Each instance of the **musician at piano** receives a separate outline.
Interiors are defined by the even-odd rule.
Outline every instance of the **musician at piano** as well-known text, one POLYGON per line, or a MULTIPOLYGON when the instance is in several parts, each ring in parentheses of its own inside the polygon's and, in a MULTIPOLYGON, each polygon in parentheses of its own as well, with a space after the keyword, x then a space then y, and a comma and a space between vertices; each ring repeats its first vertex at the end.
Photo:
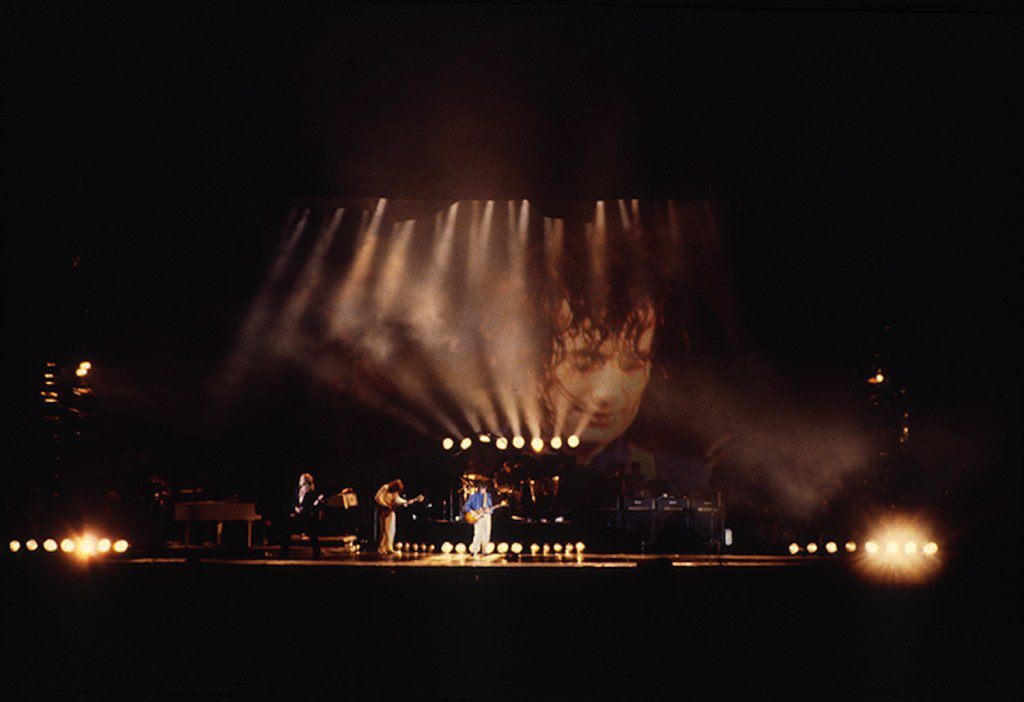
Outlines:
POLYGON ((374 499, 377 506, 377 521, 379 539, 377 551, 379 555, 393 555, 397 553, 393 546, 396 532, 396 518, 395 509, 413 504, 424 500, 424 495, 419 495, 411 500, 402 497, 401 493, 404 489, 404 483, 399 479, 395 479, 381 486, 378 490, 374 499))

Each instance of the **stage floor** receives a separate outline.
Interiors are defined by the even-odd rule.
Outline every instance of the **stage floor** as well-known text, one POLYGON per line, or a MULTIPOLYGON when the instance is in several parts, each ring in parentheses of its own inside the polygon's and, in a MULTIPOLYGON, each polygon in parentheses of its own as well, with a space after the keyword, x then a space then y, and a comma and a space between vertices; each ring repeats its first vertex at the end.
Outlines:
POLYGON ((204 563, 226 565, 294 568, 311 567, 345 568, 430 569, 617 569, 650 566, 681 568, 741 568, 794 567, 843 562, 843 557, 815 557, 752 555, 659 554, 590 554, 566 556, 521 555, 517 558, 496 554, 474 557, 470 555, 426 553, 410 553, 386 558, 373 553, 354 553, 341 549, 324 548, 322 558, 313 560, 308 549, 299 549, 287 556, 280 556, 275 549, 260 550, 259 554, 227 555, 211 551, 193 550, 185 554, 160 557, 139 557, 114 559, 110 562, 134 565, 204 563))

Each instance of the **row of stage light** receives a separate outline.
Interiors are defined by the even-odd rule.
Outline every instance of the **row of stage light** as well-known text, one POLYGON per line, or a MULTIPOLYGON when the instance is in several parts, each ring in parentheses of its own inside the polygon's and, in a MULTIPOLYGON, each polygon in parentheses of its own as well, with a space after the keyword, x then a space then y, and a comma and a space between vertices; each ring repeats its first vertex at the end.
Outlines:
POLYGON ((59 551, 63 553, 85 558, 110 554, 124 554, 129 548, 129 542, 125 539, 112 539, 105 537, 98 538, 89 534, 78 537, 66 537, 59 542, 52 538, 44 539, 41 543, 32 537, 24 542, 17 540, 11 540, 8 545, 11 553, 42 551, 46 553, 55 553, 59 551))
MULTIPOLYGON (((935 542, 927 542, 922 545, 914 541, 899 542, 894 540, 885 541, 884 551, 879 541, 870 540, 863 543, 863 551, 869 556, 883 555, 892 556, 904 555, 909 556, 921 555, 928 556, 935 556, 939 549, 935 542)), ((797 555, 803 552, 810 555, 818 554, 819 548, 817 542, 809 542, 803 546, 796 542, 789 544, 788 550, 791 555, 797 555)), ((824 544, 823 549, 826 553, 831 555, 836 554, 841 550, 835 541, 829 541, 824 544)), ((844 544, 843 549, 846 553, 856 553, 859 547, 855 541, 849 541, 844 544)))
MULTIPOLYGON (((582 556, 586 548, 583 542, 569 543, 563 544, 559 543, 551 544, 546 543, 542 544, 534 543, 529 546, 529 553, 534 556, 540 555, 547 556, 553 555, 558 556, 582 556)), ((490 542, 482 549, 485 555, 493 554, 518 556, 524 553, 524 546, 519 542, 514 542, 510 544, 506 542, 490 542)), ((399 542, 394 545, 397 551, 407 553, 434 553, 436 549, 433 544, 429 545, 422 543, 405 543, 399 542)), ((470 551, 465 543, 454 544, 446 541, 440 547, 440 552, 445 555, 466 555, 470 551)))
MULTIPOLYGON (((531 449, 537 453, 542 452, 546 446, 556 451, 566 447, 572 449, 579 447, 580 441, 578 435, 571 435, 564 440, 557 435, 546 442, 541 437, 534 437, 529 443, 531 449)), ((506 450, 511 445, 516 451, 526 448, 527 442, 523 436, 515 436, 510 440, 504 436, 494 437, 488 434, 479 434, 476 439, 480 443, 493 443, 498 450, 506 450)), ((444 450, 451 450, 457 446, 463 450, 469 449, 474 444, 473 437, 467 436, 457 441, 453 438, 447 437, 443 439, 442 446, 444 450)))

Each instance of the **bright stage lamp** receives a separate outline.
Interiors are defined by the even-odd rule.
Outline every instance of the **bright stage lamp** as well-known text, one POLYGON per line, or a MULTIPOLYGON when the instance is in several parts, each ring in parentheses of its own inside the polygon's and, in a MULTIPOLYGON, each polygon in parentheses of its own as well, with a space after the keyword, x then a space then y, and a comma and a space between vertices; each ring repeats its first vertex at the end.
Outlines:
POLYGON ((88 361, 81 361, 78 367, 87 370, 91 370, 92 366, 92 364, 88 361))
POLYGON ((444 554, 451 554, 454 548, 452 543, 445 541, 441 546, 441 552, 444 554))
POLYGON ((531 447, 535 452, 539 453, 543 450, 544 446, 544 441, 539 437, 534 437, 531 441, 531 447))
POLYGON ((498 437, 495 441, 496 448, 500 450, 504 450, 508 448, 508 440, 504 437, 498 437))
POLYGON ((835 554, 838 550, 837 544, 833 541, 828 541, 825 546, 825 550, 830 554, 835 554))
POLYGON ((488 555, 492 554, 495 550, 495 546, 494 542, 488 542, 484 548, 484 553, 488 555))
POLYGON ((562 439, 557 436, 550 439, 550 445, 553 450, 559 450, 562 446, 562 439))
POLYGON ((578 554, 582 554, 584 552, 585 548, 585 544, 582 542, 578 542, 575 544, 575 548, 578 554))
POLYGON ((489 435, 485 434, 479 434, 478 437, 479 441, 483 443, 489 443, 491 442, 491 438, 489 435))
POLYGON ((58 547, 57 542, 53 539, 46 539, 43 544, 44 550, 48 552, 55 552, 58 547))
POLYGON ((573 553, 574 549, 574 545, 571 543, 567 543, 564 548, 565 550, 566 555, 570 555, 573 553))
POLYGON ((497 552, 503 555, 507 553, 509 549, 509 545, 505 542, 502 542, 497 545, 497 552))
POLYGON ((447 451, 453 448, 455 443, 453 438, 447 437, 443 439, 442 444, 443 449, 447 451))
POLYGON ((569 436, 566 443, 569 448, 577 448, 580 444, 580 438, 574 434, 569 436))
POLYGON ((455 552, 458 554, 465 554, 467 550, 466 544, 459 542, 455 547, 455 552))
POLYGON ((937 555, 938 550, 938 545, 934 542, 930 542, 925 544, 921 551, 926 555, 931 556, 937 555))
POLYGON ((466 437, 461 440, 460 444, 460 448, 464 450, 469 448, 472 444, 472 440, 470 437, 466 437))
POLYGON ((796 542, 789 544, 788 550, 791 555, 796 555, 800 551, 800 547, 796 542))
POLYGON ((9 543, 9 548, 11 552, 18 552, 21 548, 21 543, 17 540, 11 540, 9 543))
POLYGON ((402 551, 403 549, 403 543, 401 542, 398 542, 394 543, 394 549, 397 551, 402 551))
POLYGON ((550 553, 551 549, 549 544, 545 543, 542 547, 542 552, 544 555, 548 555, 550 553))
POLYGON ((61 550, 68 554, 75 551, 76 545, 74 541, 70 538, 66 538, 61 541, 60 546, 61 550))
POLYGON ((31 552, 36 551, 39 547, 38 542, 34 539, 29 539, 25 544, 26 549, 31 552))
POLYGON ((552 548, 555 553, 561 553, 563 548, 561 544, 557 543, 555 544, 554 544, 552 548))
POLYGON ((914 554, 917 550, 917 543, 913 541, 909 541, 904 544, 904 552, 908 555, 914 554))
POLYGON ((532 555, 536 555, 540 550, 540 546, 538 544, 534 543, 530 545, 530 550, 532 555))
POLYGON ((102 538, 97 541, 97 551, 100 553, 106 553, 110 551, 112 545, 110 540, 107 538, 102 538))
POLYGON ((894 554, 898 553, 899 549, 899 544, 894 541, 889 541, 886 545, 886 549, 888 554, 894 554))
POLYGON ((817 543, 811 542, 807 544, 806 550, 809 554, 813 554, 817 552, 818 548, 817 543))
POLYGON ((865 549, 869 554, 873 555, 879 552, 879 547, 877 543, 873 541, 869 541, 865 543, 865 549))
POLYGON ((510 550, 513 554, 518 555, 522 553, 523 548, 522 544, 518 542, 515 542, 511 545, 510 550))
POLYGON ((123 539, 119 539, 113 543, 112 547, 114 552, 121 554, 126 552, 129 548, 129 544, 127 540, 123 539))
POLYGON ((853 541, 849 541, 845 543, 845 548, 848 553, 854 553, 857 549, 857 543, 853 541))
POLYGON ((515 436, 512 441, 513 448, 520 449, 524 448, 526 442, 525 441, 524 437, 520 436, 515 436))
POLYGON ((86 555, 91 555, 96 553, 97 549, 97 541, 95 537, 91 535, 86 535, 80 540, 79 547, 80 552, 86 555))
POLYGON ((75 374, 78 377, 84 377, 88 374, 88 370, 80 367, 80 368, 76 369, 75 374))

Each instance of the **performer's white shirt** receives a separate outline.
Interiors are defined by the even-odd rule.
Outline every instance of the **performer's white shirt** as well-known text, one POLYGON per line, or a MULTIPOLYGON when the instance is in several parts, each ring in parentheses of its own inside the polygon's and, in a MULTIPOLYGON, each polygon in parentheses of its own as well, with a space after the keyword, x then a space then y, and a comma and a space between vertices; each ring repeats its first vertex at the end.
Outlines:
POLYGON ((408 501, 400 496, 397 492, 392 492, 388 490, 388 484, 384 484, 377 492, 375 496, 375 500, 379 505, 388 509, 392 509, 397 506, 407 505, 408 501))

